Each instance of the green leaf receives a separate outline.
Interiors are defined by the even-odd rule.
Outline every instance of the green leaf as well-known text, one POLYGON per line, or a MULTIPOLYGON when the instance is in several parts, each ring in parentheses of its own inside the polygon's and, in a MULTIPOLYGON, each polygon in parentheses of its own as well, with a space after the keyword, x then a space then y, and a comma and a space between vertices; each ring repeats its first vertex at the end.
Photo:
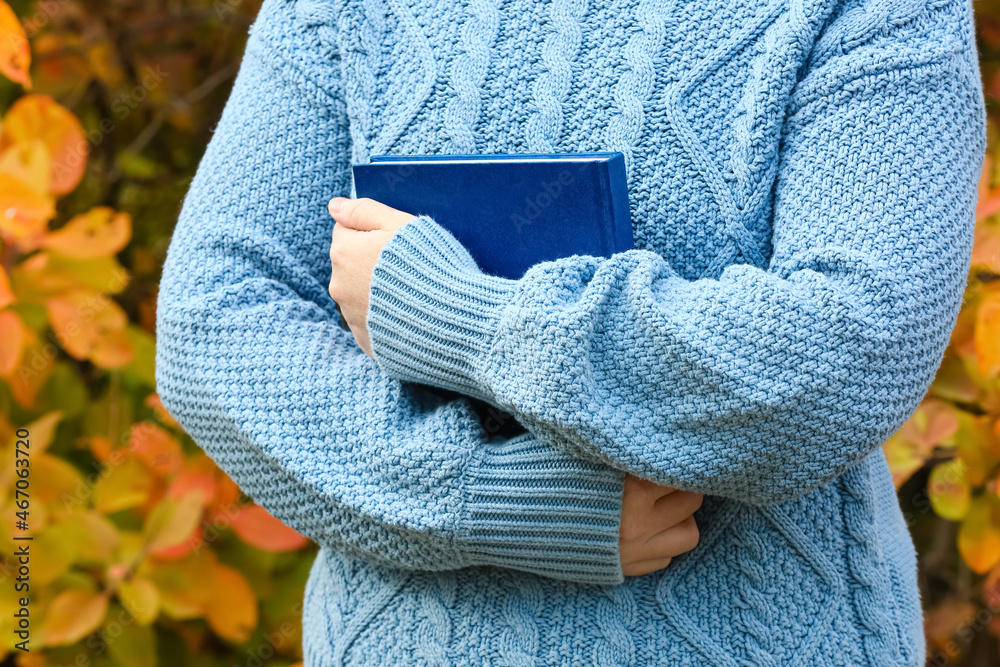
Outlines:
POLYGON ((105 626, 103 635, 109 652, 116 664, 122 667, 155 667, 158 663, 157 657, 156 634, 151 627, 134 622, 129 613, 117 605, 112 605, 108 622, 105 626))
POLYGON ((131 324, 126 327, 125 333, 131 344, 134 354, 132 361, 122 367, 123 371, 140 380, 152 388, 156 387, 155 372, 155 338, 143 329, 131 324))
POLYGON ((65 418, 72 418, 81 414, 87 406, 88 395, 86 387, 72 366, 64 361, 59 361, 39 393, 36 406, 38 410, 44 412, 59 409, 63 411, 65 418))

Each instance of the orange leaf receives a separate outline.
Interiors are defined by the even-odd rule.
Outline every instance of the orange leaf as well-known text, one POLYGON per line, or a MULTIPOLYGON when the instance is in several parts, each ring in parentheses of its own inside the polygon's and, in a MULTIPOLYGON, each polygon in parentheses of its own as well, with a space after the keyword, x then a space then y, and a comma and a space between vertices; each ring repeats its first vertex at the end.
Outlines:
POLYGON ((0 352, 0 376, 7 377, 13 373, 19 364, 27 338, 25 327, 17 313, 11 310, 0 311, 0 352))
POLYGON ((180 443, 173 435, 149 421, 134 423, 129 432, 129 450, 135 455, 146 463, 149 468, 155 472, 163 474, 170 472, 178 472, 185 461, 180 443))
POLYGON ((22 24, 6 2, 0 0, 0 72, 9 79, 20 84, 26 89, 31 90, 31 79, 29 73, 31 58, 29 43, 22 24))
POLYGON ((1000 297, 987 298, 980 304, 977 315, 975 334, 976 351, 979 371, 983 377, 992 378, 1000 375, 1000 297))
MULTIPOLYGON (((1000 274, 1000 225, 996 224, 980 223, 975 230, 975 238, 971 261, 972 266, 996 274, 1000 274)), ((997 194, 1000 195, 1000 189, 997 194)))
POLYGON ((5 378, 10 386, 13 395, 18 404, 25 408, 33 408, 38 392, 55 369, 55 362, 57 355, 52 351, 54 346, 40 342, 33 332, 26 330, 27 342, 24 346, 20 362, 12 373, 5 378))
POLYGON ((191 465, 186 465, 173 480, 167 493, 167 497, 176 499, 191 495, 195 495, 200 498, 203 506, 207 506, 215 496, 216 488, 216 481, 214 471, 203 466, 191 465))
POLYGON ((158 394, 154 393, 148 395, 144 401, 145 405, 153 410, 158 420, 170 427, 180 429, 180 425, 168 412, 162 402, 158 394))
POLYGON ((77 259, 93 259, 119 252, 128 242, 131 235, 131 219, 127 213, 119 213, 108 207, 97 207, 86 213, 75 217, 60 229, 49 234, 45 242, 45 247, 56 254, 77 259))
POLYGON ((134 356, 134 349, 125 329, 111 332, 97 340, 89 356, 90 360, 98 367, 108 369, 119 368, 131 362, 134 356))
POLYGON ((0 135, 0 150, 6 150, 9 146, 41 139, 47 148, 51 157, 51 167, 48 191, 55 194, 65 194, 73 190, 81 179, 85 171, 89 150, 82 126, 74 114, 47 95, 28 95, 15 102, 7 113, 0 135))
POLYGON ((984 574, 1000 561, 1000 529, 993 503, 988 496, 980 496, 973 500, 965 518, 959 529, 958 540, 958 548, 964 560, 975 573, 984 574))
POLYGON ((88 289, 75 289, 47 300, 46 305, 53 330, 65 351, 78 360, 97 357, 104 352, 109 338, 115 344, 121 342, 113 335, 123 331, 128 322, 126 313, 107 295, 88 289))
POLYGON ((243 575, 231 567, 221 564, 216 567, 214 593, 208 600, 205 611, 207 621, 217 635, 232 642, 242 643, 249 639, 258 622, 258 600, 243 575))
POLYGON ((49 646, 68 645, 77 642, 96 630, 104 620, 108 609, 108 597, 102 593, 80 590, 67 590, 56 596, 49 607, 43 623, 43 641, 49 646))
POLYGON ((232 522, 232 527, 243 541, 260 549, 271 552, 293 551, 303 547, 309 542, 306 538, 271 515, 262 507, 258 505, 242 506, 232 522))

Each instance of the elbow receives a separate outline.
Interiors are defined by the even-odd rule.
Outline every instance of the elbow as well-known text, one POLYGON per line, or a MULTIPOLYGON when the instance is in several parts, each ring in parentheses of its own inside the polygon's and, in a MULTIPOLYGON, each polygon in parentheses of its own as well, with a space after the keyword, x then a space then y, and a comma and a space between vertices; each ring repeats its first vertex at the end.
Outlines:
POLYGON ((772 443, 761 450, 769 453, 764 464, 748 472, 749 487, 743 500, 758 505, 773 505, 792 501, 832 481, 880 447, 912 416, 924 398, 941 362, 953 322, 932 333, 924 329, 894 336, 880 345, 858 346, 838 351, 840 383, 829 381, 813 384, 811 389, 797 398, 798 409, 780 412, 774 416, 784 427, 771 432, 772 443))

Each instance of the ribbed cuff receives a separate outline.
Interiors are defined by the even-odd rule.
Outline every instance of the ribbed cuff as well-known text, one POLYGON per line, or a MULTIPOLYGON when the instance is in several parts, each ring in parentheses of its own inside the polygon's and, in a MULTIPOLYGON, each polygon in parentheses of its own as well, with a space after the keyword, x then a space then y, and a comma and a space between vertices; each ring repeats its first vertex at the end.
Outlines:
POLYGON ((530 436, 523 436, 499 445, 489 445, 476 449, 467 471, 463 491, 468 514, 463 524, 466 532, 462 539, 469 547, 474 564, 507 567, 557 579, 592 585, 616 585, 623 582, 618 543, 624 473, 606 466, 574 458, 530 436))
POLYGON ((441 387, 474 397, 489 400, 489 390, 478 381, 481 360, 488 354, 502 309, 513 297, 518 282, 484 274, 466 250, 453 235, 427 216, 419 216, 402 227, 382 249, 372 275, 367 323, 375 361, 388 373, 397 379, 441 387))

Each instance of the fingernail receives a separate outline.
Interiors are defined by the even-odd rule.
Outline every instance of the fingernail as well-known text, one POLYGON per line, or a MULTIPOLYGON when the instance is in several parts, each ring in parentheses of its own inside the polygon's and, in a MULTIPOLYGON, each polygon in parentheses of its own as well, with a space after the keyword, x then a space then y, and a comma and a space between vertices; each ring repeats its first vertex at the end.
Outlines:
POLYGON ((329 210, 331 214, 335 215, 339 213, 347 199, 343 197, 335 197, 330 201, 329 206, 329 210))

